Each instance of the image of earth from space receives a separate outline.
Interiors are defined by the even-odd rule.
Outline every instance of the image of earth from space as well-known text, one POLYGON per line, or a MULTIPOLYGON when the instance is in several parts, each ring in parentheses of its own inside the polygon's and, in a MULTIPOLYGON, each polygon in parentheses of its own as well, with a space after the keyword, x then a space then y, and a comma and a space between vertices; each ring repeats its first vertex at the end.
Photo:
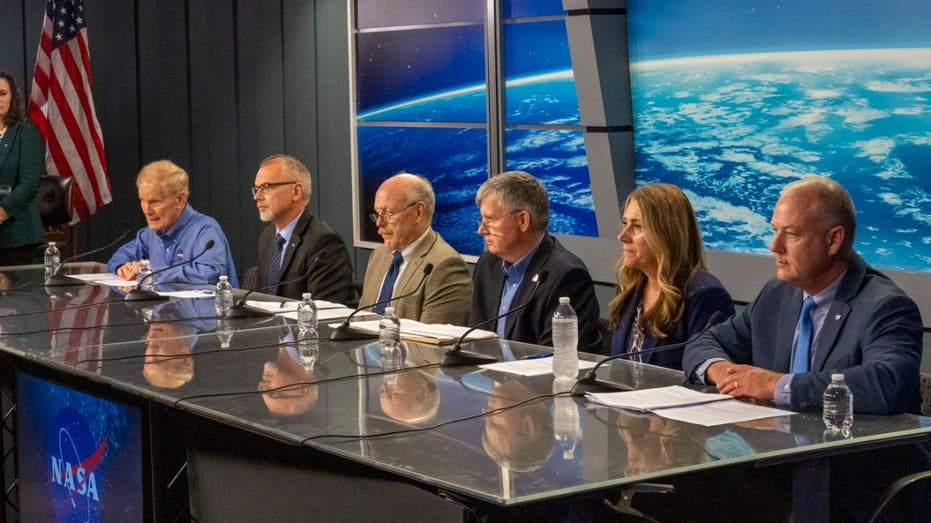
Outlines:
POLYGON ((857 210, 856 249, 873 265, 912 271, 931 271, 931 48, 870 50, 866 49, 709 56, 635 63, 631 68, 637 184, 665 181, 683 187, 695 207, 707 247, 721 250, 766 253, 770 235, 769 217, 783 185, 804 175, 829 175, 849 190, 857 210))
MULTIPOLYGON (((357 127, 361 207, 364 214, 370 212, 376 190, 383 180, 401 170, 426 176, 434 186, 437 205, 433 226, 459 253, 477 255, 485 249, 476 223, 480 216, 474 201, 476 190, 488 177, 487 134, 483 124, 487 110, 483 84, 428 95, 359 114, 357 118, 363 122, 385 122, 381 125, 361 125, 357 127), (430 126, 430 122, 475 122, 475 127, 430 126), (425 125, 406 127, 391 125, 386 122, 426 122, 425 125)), ((525 170, 542 180, 548 192, 550 201, 550 232, 598 237, 583 131, 571 129, 521 129, 505 130, 507 170, 525 170)), ((509 82, 507 87, 508 111, 509 123, 578 125, 579 111, 571 70, 538 75, 509 82)), ((363 219, 362 239, 380 242, 374 226, 367 219, 363 219)))

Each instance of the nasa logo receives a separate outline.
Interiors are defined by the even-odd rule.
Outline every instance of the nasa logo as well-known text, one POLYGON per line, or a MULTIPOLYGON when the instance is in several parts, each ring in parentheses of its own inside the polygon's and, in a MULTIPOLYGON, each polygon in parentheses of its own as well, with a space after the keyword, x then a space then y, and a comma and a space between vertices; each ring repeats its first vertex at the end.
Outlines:
POLYGON ((105 456, 109 437, 105 434, 99 443, 91 432, 86 419, 73 408, 63 408, 54 417, 52 426, 57 429, 50 431, 48 445, 50 472, 49 493, 53 507, 60 521, 88 521, 99 518, 101 505, 99 486, 101 482, 99 465, 105 456))

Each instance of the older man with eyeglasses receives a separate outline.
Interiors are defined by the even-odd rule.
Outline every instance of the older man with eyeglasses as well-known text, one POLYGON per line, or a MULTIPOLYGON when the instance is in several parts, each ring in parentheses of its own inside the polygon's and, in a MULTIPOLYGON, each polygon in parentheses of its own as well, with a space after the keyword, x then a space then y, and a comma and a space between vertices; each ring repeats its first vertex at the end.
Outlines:
MULTIPOLYGON (((407 173, 400 173, 386 180, 376 192, 373 212, 368 216, 376 225, 384 243, 373 252, 368 262, 360 305, 368 305, 418 290, 413 295, 390 302, 399 317, 412 319, 427 323, 445 323, 465 325, 471 304, 471 282, 467 266, 462 258, 431 226, 435 205, 435 196, 430 182, 421 176, 407 173), (423 271, 427 264, 433 264, 433 269, 422 286, 423 271)), ((374 312, 383 313, 386 304, 374 308, 374 312)))
POLYGON ((474 294, 470 322, 476 324, 526 304, 526 308, 498 320, 495 328, 502 339, 552 346, 552 316, 561 296, 569 297, 578 317, 580 350, 597 351, 600 337, 597 327, 599 308, 592 279, 584 263, 547 232, 549 221, 548 193, 542 183, 530 174, 519 170, 499 174, 490 178, 478 189, 475 200, 481 216, 477 231, 485 240, 486 250, 480 257, 473 273, 474 294), (535 283, 533 275, 548 274, 542 281, 535 283))
POLYGON ((274 155, 263 160, 256 175, 252 192, 261 221, 269 223, 259 236, 256 287, 266 293, 297 299, 305 292, 312 292, 314 299, 343 303, 354 303, 355 293, 352 288, 353 272, 348 252, 340 236, 320 218, 313 215, 308 206, 311 195, 311 176, 306 166, 296 158, 286 155, 274 155))

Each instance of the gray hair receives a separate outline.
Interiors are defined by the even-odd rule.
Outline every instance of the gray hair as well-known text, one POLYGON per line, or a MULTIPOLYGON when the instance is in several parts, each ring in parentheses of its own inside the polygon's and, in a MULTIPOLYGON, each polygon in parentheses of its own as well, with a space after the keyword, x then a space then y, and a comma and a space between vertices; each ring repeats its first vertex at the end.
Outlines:
POLYGON ((832 227, 839 225, 843 227, 845 232, 844 242, 842 246, 846 251, 852 251, 856 225, 856 214, 853 202, 848 192, 836 181, 826 176, 807 176, 786 185, 782 190, 781 196, 796 191, 803 191, 814 195, 818 201, 818 208, 821 214, 821 227, 826 230, 832 227))
POLYGON ((136 181, 137 189, 141 183, 149 182, 156 183, 163 186, 169 195, 182 194, 186 196, 190 195, 188 173, 182 168, 170 160, 159 160, 150 163, 144 166, 137 175, 136 181))
POLYGON ((303 188, 302 194, 303 198, 309 200, 312 192, 312 181, 309 169, 299 160, 293 156, 282 154, 277 154, 268 157, 263 160, 260 165, 260 169, 272 165, 276 164, 280 165, 280 172, 291 181, 296 181, 302 184, 303 188))
POLYGON ((526 210, 530 215, 532 229, 539 231, 547 231, 549 218, 548 193, 540 181, 528 173, 521 171, 509 171, 494 176, 485 181, 477 191, 475 201, 478 207, 487 196, 495 196, 510 213, 519 210, 526 210))
POLYGON ((425 203, 425 210, 427 219, 431 221, 435 211, 435 194, 430 181, 426 178, 420 175, 406 172, 401 172, 391 177, 404 179, 407 190, 406 198, 409 203, 420 201, 425 203))

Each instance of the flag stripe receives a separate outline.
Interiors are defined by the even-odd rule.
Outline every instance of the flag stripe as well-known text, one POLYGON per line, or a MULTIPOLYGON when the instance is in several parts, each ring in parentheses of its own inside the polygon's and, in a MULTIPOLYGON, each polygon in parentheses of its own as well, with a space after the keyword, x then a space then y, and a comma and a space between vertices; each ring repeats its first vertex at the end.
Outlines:
POLYGON ((74 177, 75 182, 73 195, 74 221, 85 218, 112 200, 102 133, 92 97, 91 80, 91 63, 87 40, 87 31, 83 14, 83 0, 60 3, 58 10, 52 0, 48 0, 37 53, 32 91, 29 106, 29 116, 40 130, 46 142, 46 169, 49 174, 74 177))

